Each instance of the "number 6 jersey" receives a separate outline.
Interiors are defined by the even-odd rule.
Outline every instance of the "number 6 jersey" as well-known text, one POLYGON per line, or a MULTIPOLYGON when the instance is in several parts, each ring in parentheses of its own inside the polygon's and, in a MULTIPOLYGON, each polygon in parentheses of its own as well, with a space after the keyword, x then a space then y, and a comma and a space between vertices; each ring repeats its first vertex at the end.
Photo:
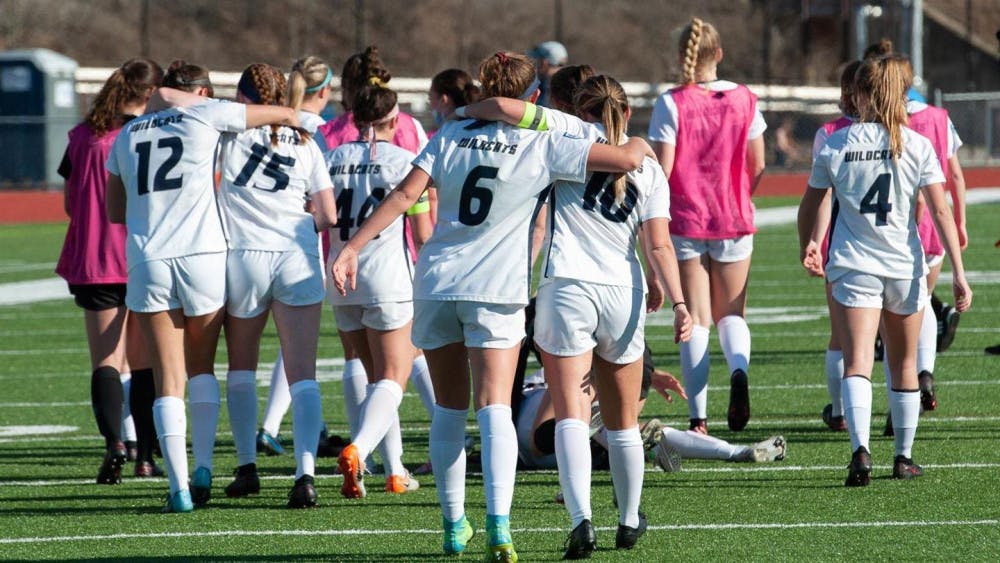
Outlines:
POLYGON ((246 107, 241 104, 209 101, 189 108, 173 108, 136 118, 124 127, 115 142, 106 164, 107 171, 121 177, 126 191, 127 258, 129 270, 143 262, 205 253, 226 251, 226 244, 216 203, 213 182, 214 155, 221 131, 239 132, 246 128, 246 107))
MULTIPOLYGON (((358 141, 344 144, 326 153, 326 162, 333 182, 338 216, 338 221, 330 231, 330 260, 334 259, 349 239, 364 223, 382 201, 403 179, 410 171, 414 153, 387 142, 378 141, 375 159, 370 158, 369 143, 358 141)), ((332 305, 365 305, 388 302, 407 302, 413 299, 412 278, 412 264, 404 234, 404 217, 400 216, 364 247, 358 258, 358 272, 355 290, 344 296, 335 291, 327 292, 332 305)))
POLYGON ((810 188, 823 189, 833 187, 834 197, 828 259, 826 268, 828 281, 834 281, 849 270, 896 279, 911 279, 926 275, 927 271, 914 215, 918 188, 945 181, 930 141, 906 127, 902 129, 904 153, 894 162, 889 147, 889 133, 883 125, 876 123, 856 123, 836 131, 830 136, 814 161, 808 184, 810 188))

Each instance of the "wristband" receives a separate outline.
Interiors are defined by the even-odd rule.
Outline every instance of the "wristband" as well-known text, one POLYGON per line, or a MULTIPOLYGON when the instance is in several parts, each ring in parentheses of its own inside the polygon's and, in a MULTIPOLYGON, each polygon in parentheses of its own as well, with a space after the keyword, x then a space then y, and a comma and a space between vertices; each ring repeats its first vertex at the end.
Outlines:
POLYGON ((454 114, 459 117, 463 118, 467 118, 466 111, 466 106, 460 106, 454 110, 454 114))
POLYGON ((683 301, 681 301, 673 304, 672 309, 674 311, 676 311, 677 307, 683 305, 687 306, 685 305, 687 304, 683 301))

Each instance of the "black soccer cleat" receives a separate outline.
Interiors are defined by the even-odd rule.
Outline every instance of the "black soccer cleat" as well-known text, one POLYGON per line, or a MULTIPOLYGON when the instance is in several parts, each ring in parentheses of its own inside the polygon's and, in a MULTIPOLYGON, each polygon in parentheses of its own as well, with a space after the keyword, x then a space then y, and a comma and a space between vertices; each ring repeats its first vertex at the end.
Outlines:
POLYGON ((887 415, 885 425, 883 431, 883 436, 888 437, 894 437, 894 430, 891 412, 887 415))
POLYGON ((874 346, 874 361, 884 361, 884 344, 881 337, 881 334, 876 334, 876 338, 874 346))
POLYGON ((235 477, 233 481, 225 487, 224 492, 228 498, 239 498, 259 494, 260 490, 260 482, 255 462, 237 467, 234 473, 235 477))
POLYGON ((727 419, 730 430, 735 431, 740 431, 745 428, 750 418, 750 405, 747 373, 740 369, 736 369, 731 376, 731 381, 730 400, 727 419))
POLYGON ((639 511, 639 525, 634 528, 619 524, 616 535, 616 549, 632 549, 636 544, 639 539, 647 530, 647 520, 645 514, 639 511))
POLYGON ((127 451, 123 442, 116 442, 107 449, 96 479, 96 484, 103 484, 112 485, 121 483, 121 471, 127 460, 127 451))
POLYGON ((304 475, 296 480, 289 494, 288 507, 297 509, 304 508, 311 508, 317 506, 317 494, 314 485, 314 478, 310 475, 304 475))
POLYGON ((898 454, 894 459, 892 478, 895 479, 907 480, 923 476, 923 472, 922 467, 916 464, 912 459, 898 454))
POLYGON ((564 552, 563 559, 567 560, 588 559, 597 548, 597 543, 596 532, 590 520, 585 518, 580 524, 573 529, 564 544, 564 552))
POLYGON ((932 411, 936 409, 938 405, 935 388, 933 374, 925 370, 919 373, 918 378, 922 410, 927 411, 932 411))
POLYGON ((872 464, 870 454, 864 446, 860 446, 854 453, 851 461, 848 466, 849 472, 845 484, 848 487, 857 487, 868 486, 871 480, 872 464))
POLYGON ((938 327, 937 352, 944 352, 950 347, 954 340, 960 320, 961 315, 954 308, 949 305, 945 304, 942 309, 941 315, 938 321, 938 327))
POLYGON ((827 404, 823 409, 821 415, 822 420, 832 431, 839 432, 847 431, 846 421, 844 416, 832 416, 833 408, 833 404, 827 404))

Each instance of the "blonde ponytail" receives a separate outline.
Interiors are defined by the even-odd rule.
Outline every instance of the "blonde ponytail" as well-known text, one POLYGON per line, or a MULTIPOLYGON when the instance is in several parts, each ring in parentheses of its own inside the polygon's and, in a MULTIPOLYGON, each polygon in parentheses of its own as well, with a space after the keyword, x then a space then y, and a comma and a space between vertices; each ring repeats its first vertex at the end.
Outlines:
MULTIPOLYGON (((627 97, 621 85, 614 79, 604 74, 587 79, 577 91, 575 98, 575 105, 580 117, 590 116, 600 121, 604 127, 608 143, 612 145, 620 145, 624 140, 627 124, 626 114, 629 108, 627 97)), ((620 203, 624 201, 627 187, 625 175, 618 175, 614 181, 614 192, 616 200, 620 203)))

